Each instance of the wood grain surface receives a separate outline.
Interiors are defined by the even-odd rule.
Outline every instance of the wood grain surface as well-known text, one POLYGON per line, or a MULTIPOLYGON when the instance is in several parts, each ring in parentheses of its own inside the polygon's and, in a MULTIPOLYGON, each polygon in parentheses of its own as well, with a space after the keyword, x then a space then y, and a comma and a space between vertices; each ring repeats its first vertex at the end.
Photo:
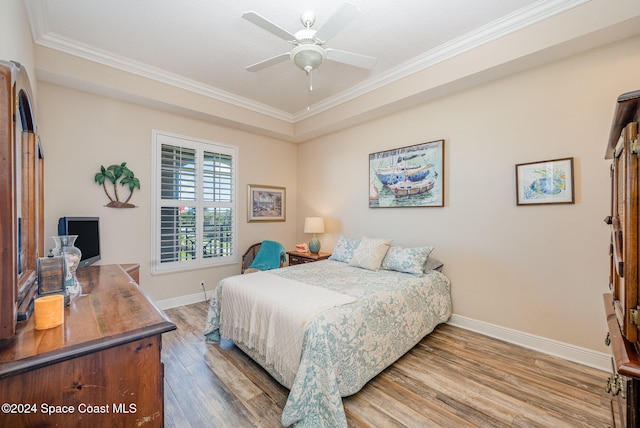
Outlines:
MULTIPOLYGON (((611 425, 610 400, 604 389, 608 377, 607 373, 448 325, 441 325, 404 356, 371 381, 359 393, 343 399, 349 427, 605 427, 611 425)), ((179 329, 163 335, 163 360, 165 364, 165 421, 167 426, 178 427, 208 426, 213 427, 279 427, 281 414, 289 391, 280 385, 265 371, 237 348, 225 349, 204 343, 203 332, 208 305, 203 302, 165 311, 179 329)))

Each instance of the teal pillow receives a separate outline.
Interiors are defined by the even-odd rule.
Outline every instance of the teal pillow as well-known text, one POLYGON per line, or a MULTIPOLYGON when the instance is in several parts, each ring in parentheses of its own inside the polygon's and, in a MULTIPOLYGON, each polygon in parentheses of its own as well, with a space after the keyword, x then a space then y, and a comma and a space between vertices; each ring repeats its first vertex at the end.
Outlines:
POLYGON ((387 252, 382 262, 381 269, 387 270, 391 270, 408 273, 420 276, 424 274, 426 264, 430 255, 433 250, 433 247, 425 247, 405 248, 397 246, 391 246, 387 252))

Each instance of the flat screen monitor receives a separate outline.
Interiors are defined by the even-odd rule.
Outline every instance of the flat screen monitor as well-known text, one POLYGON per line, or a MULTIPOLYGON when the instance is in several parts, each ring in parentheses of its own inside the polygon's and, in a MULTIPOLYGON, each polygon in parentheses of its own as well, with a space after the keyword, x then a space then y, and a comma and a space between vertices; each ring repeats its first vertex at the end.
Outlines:
POLYGON ((74 245, 81 250, 81 260, 78 268, 89 266, 101 259, 100 244, 99 217, 60 217, 58 224, 58 235, 78 235, 74 245))

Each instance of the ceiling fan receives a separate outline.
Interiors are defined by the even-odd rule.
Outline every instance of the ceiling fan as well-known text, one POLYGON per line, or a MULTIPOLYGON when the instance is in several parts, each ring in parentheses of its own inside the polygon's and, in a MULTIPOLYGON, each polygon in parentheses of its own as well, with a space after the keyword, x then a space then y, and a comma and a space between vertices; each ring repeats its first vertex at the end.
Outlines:
POLYGON ((377 63, 377 59, 373 57, 346 51, 322 47, 326 42, 335 35, 358 15, 360 11, 355 5, 349 2, 345 2, 318 31, 311 28, 315 22, 315 15, 313 11, 305 11, 299 16, 304 28, 293 34, 253 11, 243 13, 242 17, 263 29, 290 43, 295 47, 289 52, 283 53, 246 67, 248 71, 254 72, 290 59, 297 67, 306 72, 309 80, 309 91, 313 90, 312 79, 312 71, 319 67, 325 59, 367 69, 373 69, 377 63))

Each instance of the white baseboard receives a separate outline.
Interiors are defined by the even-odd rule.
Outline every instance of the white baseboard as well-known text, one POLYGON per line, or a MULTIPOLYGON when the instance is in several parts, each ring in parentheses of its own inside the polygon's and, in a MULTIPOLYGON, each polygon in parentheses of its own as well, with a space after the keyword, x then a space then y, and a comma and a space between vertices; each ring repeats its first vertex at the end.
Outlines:
POLYGON ((555 356, 587 366, 609 372, 611 369, 611 355, 576 346, 523 332, 476 320, 453 314, 447 323, 451 325, 480 333, 485 335, 491 337, 515 344, 547 354, 555 356))
MULTIPOLYGON (((527 333, 480 321, 453 314, 447 323, 454 326, 477 332, 481 334, 561 358, 608 372, 611 368, 611 358, 610 354, 603 353, 527 333)), ((205 293, 196 293, 188 295, 156 301, 156 305, 163 310, 205 301, 205 293)))
POLYGON ((207 295, 205 300, 205 293, 202 292, 189 295, 181 296, 173 298, 156 301, 153 302, 162 310, 173 308, 201 302, 206 300, 210 298, 212 291, 207 291, 207 295))

